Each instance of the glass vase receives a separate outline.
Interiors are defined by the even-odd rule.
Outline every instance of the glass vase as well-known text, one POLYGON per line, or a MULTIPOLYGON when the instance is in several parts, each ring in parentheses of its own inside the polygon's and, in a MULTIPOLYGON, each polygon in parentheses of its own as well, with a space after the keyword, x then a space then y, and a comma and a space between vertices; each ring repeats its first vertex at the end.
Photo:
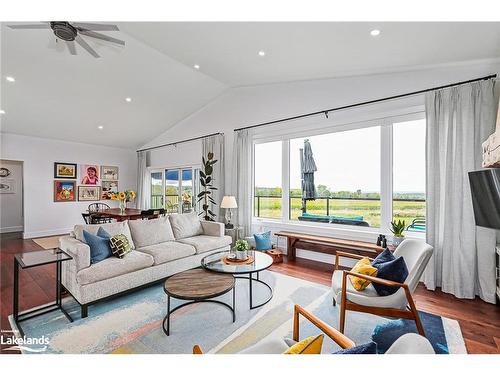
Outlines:
POLYGON ((126 204, 125 200, 120 200, 119 203, 119 208, 121 213, 124 213, 126 208, 126 204))

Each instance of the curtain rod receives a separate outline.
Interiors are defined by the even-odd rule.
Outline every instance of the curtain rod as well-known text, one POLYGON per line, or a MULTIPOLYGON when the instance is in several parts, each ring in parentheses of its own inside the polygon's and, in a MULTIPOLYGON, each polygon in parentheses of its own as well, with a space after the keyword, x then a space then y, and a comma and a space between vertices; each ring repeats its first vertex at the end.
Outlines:
POLYGON ((192 138, 179 141, 166 144, 164 144, 147 148, 137 150, 136 152, 148 151, 151 150, 170 146, 174 146, 178 144, 189 142, 208 137, 218 135, 224 135, 224 133, 219 132, 215 132, 217 133, 214 133, 202 136, 194 137, 192 138))
POLYGON ((355 107, 367 105, 389 100, 420 94, 427 92, 451 87, 468 83, 496 78, 498 74, 492 74, 490 75, 465 81, 458 82, 437 87, 425 89, 408 93, 400 94, 388 97, 357 103, 324 110, 308 113, 286 118, 276 120, 262 123, 234 129, 234 131, 244 130, 249 129, 260 127, 293 120, 317 115, 324 114, 328 119, 328 113, 355 107))

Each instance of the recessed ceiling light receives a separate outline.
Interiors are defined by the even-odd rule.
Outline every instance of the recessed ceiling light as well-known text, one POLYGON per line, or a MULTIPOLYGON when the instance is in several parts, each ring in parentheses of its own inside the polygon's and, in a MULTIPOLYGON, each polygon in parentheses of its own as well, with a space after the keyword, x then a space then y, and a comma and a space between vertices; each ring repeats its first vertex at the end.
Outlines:
POLYGON ((127 102, 131 102, 132 100, 132 98, 128 97, 126 97, 125 100, 127 102))
POLYGON ((196 63, 193 67, 198 70, 200 69, 200 66, 197 64, 196 63))
POLYGON ((99 128, 97 129, 102 130, 103 128, 103 126, 101 125, 97 127, 99 128))
POLYGON ((373 36, 378 36, 380 34, 380 30, 376 29, 372 29, 374 30, 371 30, 370 35, 373 36))
POLYGON ((262 50, 258 52, 258 55, 261 56, 265 56, 266 54, 266 52, 262 50))
POLYGON ((11 76, 7 76, 5 77, 8 82, 15 82, 15 78, 11 76))
POLYGON ((0 109, 0 114, 5 114, 6 112, 5 111, 0 109))

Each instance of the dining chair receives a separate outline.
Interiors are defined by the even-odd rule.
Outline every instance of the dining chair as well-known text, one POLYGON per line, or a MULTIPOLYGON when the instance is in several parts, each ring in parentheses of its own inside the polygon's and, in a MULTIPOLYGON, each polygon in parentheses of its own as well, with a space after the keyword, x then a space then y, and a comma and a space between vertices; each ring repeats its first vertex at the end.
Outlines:
POLYGON ((423 241, 414 239, 405 239, 396 249, 393 254, 396 258, 403 257, 408 269, 408 275, 405 281, 401 283, 344 270, 339 270, 340 257, 362 260, 363 256, 338 251, 336 255, 335 268, 332 278, 332 288, 334 297, 333 304, 340 303, 340 332, 344 333, 346 314, 346 310, 369 313, 390 318, 401 318, 414 320, 419 334, 425 337, 425 332, 420 319, 414 300, 412 296, 427 265, 433 253, 433 247, 423 241), (376 283, 399 288, 396 293, 386 296, 379 296, 372 284, 376 283), (355 276, 371 282, 363 291, 355 290, 347 276, 355 276))
POLYGON ((104 217, 99 215, 99 213, 106 209, 110 209, 110 205, 103 203, 93 203, 88 206, 89 218, 90 225, 91 224, 96 224, 111 223, 112 219, 108 217, 104 217))

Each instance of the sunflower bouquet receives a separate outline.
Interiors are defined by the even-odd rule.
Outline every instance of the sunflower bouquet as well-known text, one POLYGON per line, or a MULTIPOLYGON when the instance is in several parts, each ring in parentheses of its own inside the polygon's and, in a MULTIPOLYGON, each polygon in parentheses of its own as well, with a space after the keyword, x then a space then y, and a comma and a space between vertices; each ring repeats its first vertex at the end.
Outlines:
POLYGON ((119 202, 119 207, 121 211, 124 211, 126 207, 126 202, 132 201, 136 196, 136 192, 132 190, 126 190, 128 191, 124 191, 111 194, 111 199, 114 200, 118 200, 119 202))

